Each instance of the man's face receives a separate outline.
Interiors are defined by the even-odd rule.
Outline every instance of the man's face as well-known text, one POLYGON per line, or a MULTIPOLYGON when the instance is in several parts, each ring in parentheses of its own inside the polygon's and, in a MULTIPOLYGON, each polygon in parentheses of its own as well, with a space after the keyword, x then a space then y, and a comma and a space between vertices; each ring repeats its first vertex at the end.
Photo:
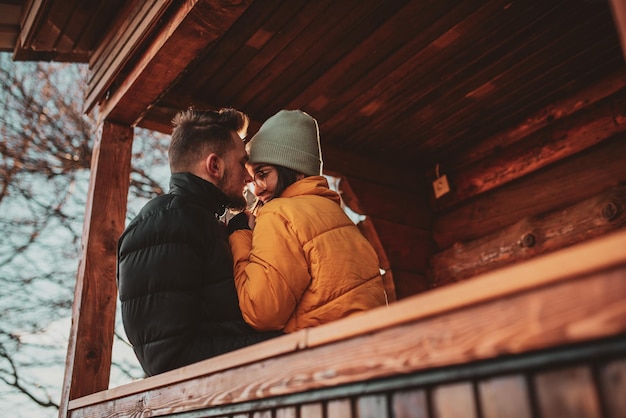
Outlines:
POLYGON ((217 185, 230 200, 230 207, 234 209, 245 209, 247 203, 243 193, 245 187, 252 180, 246 168, 246 163, 248 159, 244 144, 237 134, 233 133, 232 140, 234 144, 233 148, 223 156, 224 164, 224 174, 217 185))

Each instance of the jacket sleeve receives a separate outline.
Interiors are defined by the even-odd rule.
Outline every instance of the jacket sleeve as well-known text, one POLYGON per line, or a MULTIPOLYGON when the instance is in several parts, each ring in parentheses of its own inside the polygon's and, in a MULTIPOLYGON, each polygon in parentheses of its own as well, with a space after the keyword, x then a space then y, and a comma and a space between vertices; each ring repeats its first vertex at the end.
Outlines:
POLYGON ((234 277, 242 313, 247 323, 258 330, 278 330, 283 329, 295 310, 297 304, 310 282, 308 265, 301 242, 287 220, 278 214, 270 212, 258 217, 254 231, 238 230, 229 237, 234 263, 234 277))

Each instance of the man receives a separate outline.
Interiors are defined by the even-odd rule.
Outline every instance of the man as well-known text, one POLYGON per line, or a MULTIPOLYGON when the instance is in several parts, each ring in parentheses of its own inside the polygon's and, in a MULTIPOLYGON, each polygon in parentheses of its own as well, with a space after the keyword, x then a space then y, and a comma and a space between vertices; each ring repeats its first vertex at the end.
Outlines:
POLYGON ((141 365, 147 375, 155 375, 279 335, 275 332, 261 333, 254 331, 243 321, 233 280, 232 261, 225 228, 218 219, 228 208, 243 209, 246 203, 243 194, 244 187, 251 180, 245 166, 248 159, 242 139, 248 126, 248 117, 237 110, 199 111, 191 108, 176 115, 169 152, 171 175, 169 192, 148 202, 126 229, 119 240, 117 276, 122 317, 126 333, 141 365))

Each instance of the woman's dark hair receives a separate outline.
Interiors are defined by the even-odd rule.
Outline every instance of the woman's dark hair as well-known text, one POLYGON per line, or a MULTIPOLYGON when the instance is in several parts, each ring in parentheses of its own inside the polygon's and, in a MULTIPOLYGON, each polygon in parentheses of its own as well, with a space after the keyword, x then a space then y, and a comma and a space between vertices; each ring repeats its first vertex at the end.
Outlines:
POLYGON ((289 168, 277 165, 272 166, 276 169, 278 178, 275 191, 274 193, 274 197, 279 197, 284 191, 289 186, 297 181, 297 177, 301 174, 289 168))

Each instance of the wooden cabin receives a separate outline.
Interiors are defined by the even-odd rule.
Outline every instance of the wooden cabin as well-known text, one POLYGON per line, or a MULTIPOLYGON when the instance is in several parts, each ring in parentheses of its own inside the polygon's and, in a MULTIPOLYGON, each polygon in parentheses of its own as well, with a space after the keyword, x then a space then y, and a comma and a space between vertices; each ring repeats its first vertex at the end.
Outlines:
POLYGON ((13 51, 14 60, 52 60, 90 63, 90 80, 86 93, 87 112, 98 111, 102 126, 93 151, 90 193, 86 211, 82 259, 78 270, 60 418, 137 416, 295 418, 626 417, 626 105, 626 0, 340 0, 283 1, 273 0, 0 0, 2 49, 13 51), (344 202, 367 219, 358 225, 378 250, 391 302, 388 307, 302 331, 120 387, 108 388, 116 295, 115 276, 116 241, 124 227, 134 126, 169 133, 172 115, 190 105, 213 108, 232 106, 247 112, 254 121, 252 131, 279 109, 304 109, 320 121, 325 172, 340 178, 344 202))

